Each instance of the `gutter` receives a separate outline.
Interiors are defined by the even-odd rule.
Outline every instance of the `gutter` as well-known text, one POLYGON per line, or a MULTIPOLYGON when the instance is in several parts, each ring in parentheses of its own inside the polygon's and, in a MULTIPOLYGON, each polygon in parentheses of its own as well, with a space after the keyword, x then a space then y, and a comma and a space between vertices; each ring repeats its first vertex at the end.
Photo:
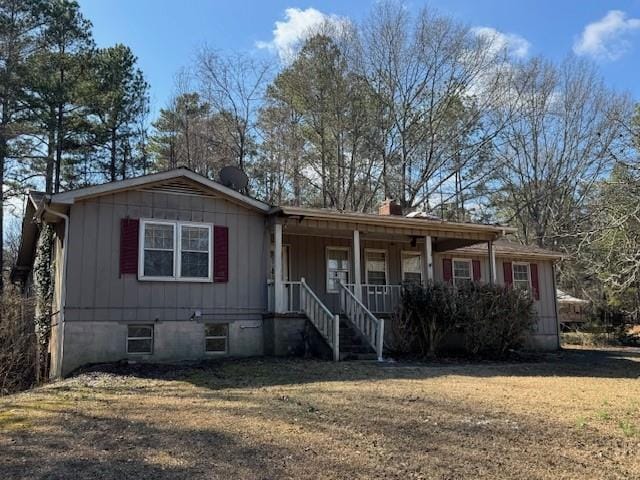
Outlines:
POLYGON ((66 296, 66 276, 68 253, 69 229, 69 219, 68 215, 51 210, 45 200, 42 204, 43 211, 64 220, 65 224, 64 231, 63 256, 61 278, 60 301, 58 327, 58 356, 57 361, 56 376, 62 377, 62 363, 64 347, 65 314, 66 296))

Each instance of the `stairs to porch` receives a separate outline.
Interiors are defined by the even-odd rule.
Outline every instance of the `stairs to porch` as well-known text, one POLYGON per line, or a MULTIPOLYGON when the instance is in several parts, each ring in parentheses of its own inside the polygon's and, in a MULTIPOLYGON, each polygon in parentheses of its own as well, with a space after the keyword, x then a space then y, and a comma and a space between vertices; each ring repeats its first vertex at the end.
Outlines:
POLYGON ((374 349, 368 343, 358 332, 354 326, 345 315, 340 315, 339 344, 339 350, 340 360, 373 360, 377 359, 377 355, 374 349))

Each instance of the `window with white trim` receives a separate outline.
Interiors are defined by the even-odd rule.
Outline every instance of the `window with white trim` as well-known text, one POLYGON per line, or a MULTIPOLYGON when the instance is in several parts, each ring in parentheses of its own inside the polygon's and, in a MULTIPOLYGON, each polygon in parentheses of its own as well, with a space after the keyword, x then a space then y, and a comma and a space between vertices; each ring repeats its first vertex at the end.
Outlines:
POLYGON ((327 247, 326 252, 326 288, 328 293, 335 293, 339 291, 339 283, 341 282, 345 284, 349 283, 350 273, 350 262, 349 249, 345 247, 327 247))
POLYGON ((530 277, 529 264, 523 263, 512 263, 513 284, 514 288, 519 288, 524 290, 531 291, 531 284, 530 277))
POLYGON ((402 281, 419 284, 422 283, 423 270, 422 255, 420 252, 406 251, 402 251, 402 281))
POLYGON ((140 280, 147 280, 212 281, 212 226, 208 224, 200 224, 191 222, 144 220, 141 223, 142 232, 140 246, 140 280))
POLYGON ((379 250, 365 249, 365 259, 366 271, 365 280, 367 284, 378 285, 387 285, 387 252, 384 250, 379 250))
POLYGON ((228 353, 228 323, 211 323, 209 324, 205 324, 205 352, 208 353, 224 354, 228 353))
POLYGON ((469 259, 455 259, 452 261, 453 265, 453 281, 454 285, 459 286, 472 281, 472 261, 469 259))
POLYGON ((153 348, 154 328, 152 324, 150 325, 128 325, 127 330, 127 354, 153 354, 153 348))

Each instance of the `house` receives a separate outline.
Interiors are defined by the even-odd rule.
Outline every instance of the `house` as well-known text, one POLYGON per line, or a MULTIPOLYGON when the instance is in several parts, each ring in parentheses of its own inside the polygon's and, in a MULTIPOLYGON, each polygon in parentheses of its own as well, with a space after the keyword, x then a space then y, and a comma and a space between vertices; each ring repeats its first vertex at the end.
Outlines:
POLYGON ((572 296, 557 288, 556 294, 558 306, 559 323, 564 326, 579 326, 587 321, 587 308, 590 303, 589 301, 572 296))
POLYGON ((65 375, 83 364, 124 359, 157 362, 229 356, 287 355, 299 350, 304 341, 315 338, 337 360, 348 350, 346 342, 356 334, 374 357, 382 357, 385 322, 399 301, 401 281, 492 282, 530 289, 539 315, 536 330, 530 338, 530 347, 545 349, 559 348, 554 275, 556 253, 506 242, 503 237, 514 230, 503 226, 448 222, 426 217, 406 218, 393 202, 385 202, 377 215, 285 206, 270 206, 186 169, 179 169, 51 195, 31 193, 26 209, 20 252, 12 275, 13 281, 29 284, 39 222, 47 222, 55 226, 55 289, 50 348, 52 376, 65 375))

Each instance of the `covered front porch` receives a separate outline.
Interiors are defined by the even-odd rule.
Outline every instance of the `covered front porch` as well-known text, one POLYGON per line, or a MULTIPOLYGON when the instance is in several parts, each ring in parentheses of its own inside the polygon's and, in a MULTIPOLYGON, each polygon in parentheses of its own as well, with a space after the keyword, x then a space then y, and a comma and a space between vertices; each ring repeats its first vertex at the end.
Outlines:
MULTIPOLYGON (((399 303, 402 282, 441 281, 455 273, 444 271, 439 258, 465 246, 486 243, 487 261, 483 278, 492 283, 497 278, 493 241, 506 233, 502 227, 444 222, 429 219, 333 212, 290 208, 273 218, 272 226, 271 275, 268 281, 269 299, 269 310, 277 314, 298 313, 320 317, 321 333, 327 323, 326 335, 334 335, 336 316, 344 315, 367 337, 380 353, 385 319, 394 311, 399 303)), ((468 263, 469 279, 475 279, 475 265, 468 263)), ((464 269, 464 264, 455 263, 464 269)))

